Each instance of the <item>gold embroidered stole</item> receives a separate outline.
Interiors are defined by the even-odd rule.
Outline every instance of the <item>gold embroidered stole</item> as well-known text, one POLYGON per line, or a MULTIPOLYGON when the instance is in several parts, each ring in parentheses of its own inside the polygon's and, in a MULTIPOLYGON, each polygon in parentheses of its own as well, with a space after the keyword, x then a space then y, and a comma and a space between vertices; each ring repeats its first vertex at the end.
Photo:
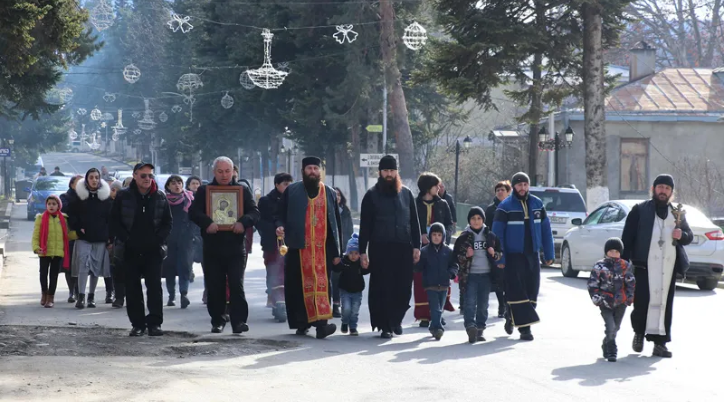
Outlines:
POLYGON ((321 183, 317 197, 308 199, 308 205, 305 217, 305 248, 300 250, 301 268, 304 302, 309 323, 332 318, 332 311, 329 301, 329 289, 327 273, 326 247, 327 231, 327 210, 326 187, 321 183))

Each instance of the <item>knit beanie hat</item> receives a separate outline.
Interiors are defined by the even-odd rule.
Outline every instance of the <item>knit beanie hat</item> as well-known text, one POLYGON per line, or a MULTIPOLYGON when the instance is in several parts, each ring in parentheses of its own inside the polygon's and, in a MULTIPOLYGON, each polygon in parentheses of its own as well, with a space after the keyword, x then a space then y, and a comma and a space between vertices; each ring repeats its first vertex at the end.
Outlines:
POLYGON ((511 182, 511 186, 514 186, 519 183, 530 183, 530 181, 529 177, 526 173, 522 172, 517 172, 512 178, 511 182))
POLYGON ((605 249, 604 253, 606 254, 611 250, 616 250, 620 253, 622 254, 624 249, 624 247, 623 243, 621 239, 616 237, 612 237, 607 240, 605 244, 605 249))
POLYGON ((396 170, 398 169, 397 165, 397 161, 394 156, 390 155, 386 155, 380 159, 379 166, 379 170, 396 170))
POLYGON ((482 217, 482 218, 484 222, 486 218, 484 210, 480 207, 479 206, 475 206, 470 208, 467 219, 469 224, 472 217, 477 215, 482 217))
POLYGON ((350 254, 352 252, 359 252, 359 237, 357 233, 354 233, 347 243, 346 254, 350 254))
POLYGON ((667 174, 662 174, 658 175, 653 184, 653 188, 660 184, 667 185, 671 187, 673 190, 674 186, 674 179, 671 175, 667 174))

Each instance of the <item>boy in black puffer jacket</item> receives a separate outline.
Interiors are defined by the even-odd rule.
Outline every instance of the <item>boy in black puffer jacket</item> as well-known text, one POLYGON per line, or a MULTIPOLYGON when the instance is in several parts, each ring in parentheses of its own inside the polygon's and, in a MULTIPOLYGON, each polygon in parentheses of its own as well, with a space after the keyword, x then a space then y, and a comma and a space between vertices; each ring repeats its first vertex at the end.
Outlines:
POLYGON ((430 225, 429 234, 430 243, 421 250, 420 260, 415 267, 415 271, 422 273, 422 282, 428 297, 431 319, 429 330, 436 340, 440 340, 444 332, 441 321, 443 308, 445 304, 451 279, 456 277, 458 270, 458 266, 451 248, 444 244, 446 231, 443 224, 437 222, 430 225))
POLYGON ((365 288, 365 281, 363 276, 369 273, 368 269, 361 268, 358 234, 354 233, 347 244, 347 249, 340 263, 332 268, 335 273, 339 273, 339 285, 342 308, 341 316, 342 320, 341 332, 345 334, 349 331, 351 336, 358 336, 357 326, 359 313, 362 297, 362 293, 365 288))
POLYGON ((592 302, 600 308, 605 324, 605 337, 602 344, 603 356, 610 362, 615 362, 617 358, 617 349, 615 338, 625 313, 626 307, 633 303, 636 282, 632 264, 620 258, 623 251, 623 242, 618 238, 610 238, 605 245, 605 251, 606 257, 595 264, 591 273, 588 285, 588 289, 592 302))

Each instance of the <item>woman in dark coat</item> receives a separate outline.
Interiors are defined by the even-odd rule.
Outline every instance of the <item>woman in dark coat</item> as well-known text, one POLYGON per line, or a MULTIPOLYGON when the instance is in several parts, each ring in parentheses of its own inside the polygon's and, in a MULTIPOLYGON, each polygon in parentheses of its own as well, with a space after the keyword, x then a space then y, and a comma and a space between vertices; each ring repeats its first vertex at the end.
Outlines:
POLYGON ((189 285, 189 276, 193 260, 193 243, 196 225, 190 221, 188 212, 194 197, 191 191, 184 189, 183 179, 177 175, 171 175, 165 185, 165 193, 170 206, 173 219, 173 224, 171 232, 167 240, 168 251, 167 256, 163 263, 163 275, 166 280, 166 285, 169 296, 167 306, 175 306, 176 280, 177 276, 181 300, 181 309, 187 308, 190 302, 187 296, 189 285))
MULTIPOLYGON (((350 209, 347 205, 347 200, 340 188, 335 187, 337 202, 339 207, 341 219, 341 231, 342 245, 346 245, 354 232, 354 226, 350 209)), ((341 317, 340 306, 341 296, 340 298, 339 280, 342 272, 333 272, 332 279, 333 317, 341 317)))

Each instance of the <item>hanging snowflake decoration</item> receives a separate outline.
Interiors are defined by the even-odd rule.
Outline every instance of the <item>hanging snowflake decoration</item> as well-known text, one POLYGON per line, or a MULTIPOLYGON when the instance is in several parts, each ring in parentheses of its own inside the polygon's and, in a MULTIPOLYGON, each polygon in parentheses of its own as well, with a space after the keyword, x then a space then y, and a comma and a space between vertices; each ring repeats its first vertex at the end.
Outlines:
POLYGON ((333 36, 338 43, 343 44, 347 41, 348 43, 352 43, 357 39, 358 33, 353 30, 353 25, 336 25, 337 32, 333 36))
POLYGON ((77 110, 77 114, 81 116, 83 116, 87 114, 87 110, 84 108, 80 108, 77 110))
POLYGON ((68 133, 68 136, 71 141, 76 140, 78 138, 78 134, 72 129, 70 129, 68 133))
POLYGON ((103 115, 101 111, 95 107, 90 113, 90 117, 93 121, 97 121, 101 119, 103 115))
POLYGON ((143 130, 152 130, 156 127, 156 123, 153 118, 154 116, 153 112, 150 109, 150 100, 144 99, 145 108, 143 120, 138 121, 138 127, 143 130))
POLYGON ((54 105, 62 105, 66 103, 71 101, 73 97, 73 93, 72 89, 65 87, 60 88, 54 88, 47 92, 46 99, 45 98, 46 103, 54 105))
POLYGON ((180 29, 182 33, 186 33, 195 27, 189 23, 190 17, 188 16, 183 17, 180 15, 173 13, 171 20, 167 22, 168 25, 173 32, 177 32, 180 29))
POLYGON ((178 79, 177 84, 177 90, 184 92, 192 92, 203 86, 203 83, 200 76, 197 74, 192 73, 188 73, 183 75, 178 79))
POLYGON ((159 115, 158 117, 160 122, 165 123, 168 119, 168 115, 164 112, 162 111, 159 115))
POLYGON ((266 89, 276 89, 283 83, 288 73, 275 69, 271 63, 271 43, 274 35, 269 31, 271 30, 264 28, 262 34, 264 41, 264 62, 260 68, 256 69, 247 70, 247 73, 252 82, 257 86, 266 89))
POLYGON ((106 0, 100 0, 98 4, 90 10, 89 17, 91 23, 98 31, 102 31, 111 27, 114 23, 115 16, 114 16, 112 7, 107 4, 106 0))
POLYGON ((222 97, 221 102, 222 107, 226 109, 230 109, 233 105, 234 103, 234 99, 228 93, 228 91, 226 91, 225 95, 222 97))
POLYGON ((183 108, 179 105, 174 105, 171 109, 172 112, 175 113, 179 113, 182 109, 183 108))
POLYGON ((136 129, 132 132, 136 135, 139 135, 143 132, 139 129, 136 129))
POLYGON ((140 78, 141 74, 141 72, 139 68, 132 64, 129 64, 123 69, 123 73, 124 79, 128 82, 132 84, 136 83, 140 78))
POLYGON ((136 119, 140 118, 141 115, 140 112, 132 112, 132 116, 135 120, 136 119))
POLYGON ((114 102, 116 99, 116 94, 112 93, 105 92, 105 94, 103 97, 104 101, 110 103, 114 102))
POLYGON ((118 109, 118 118, 116 123, 117 124, 112 127, 114 131, 114 135, 121 135, 125 133, 126 133, 127 129, 123 126, 122 119, 122 109, 118 109))
POLYGON ((240 75, 240 80, 239 80, 242 87, 247 90, 251 90, 255 88, 256 88, 256 86, 252 81, 250 77, 249 78, 248 70, 244 70, 240 75))
POLYGON ((418 22, 413 22, 412 24, 405 28, 403 39, 404 44, 411 50, 418 50, 422 48, 425 44, 427 40, 427 33, 424 27, 417 23, 418 22))

